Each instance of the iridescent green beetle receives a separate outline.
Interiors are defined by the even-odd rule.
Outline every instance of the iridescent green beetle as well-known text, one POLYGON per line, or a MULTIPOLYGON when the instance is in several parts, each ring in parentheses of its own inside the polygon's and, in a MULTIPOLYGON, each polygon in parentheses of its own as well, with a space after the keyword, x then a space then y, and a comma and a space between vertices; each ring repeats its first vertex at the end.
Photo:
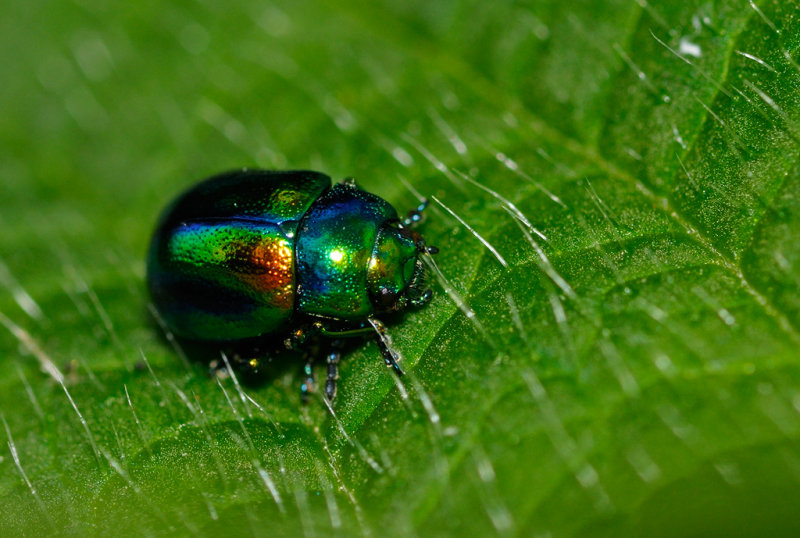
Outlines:
MULTIPOLYGON (((375 317, 428 303, 432 290, 424 288, 425 266, 420 255, 436 253, 412 227, 420 221, 425 201, 402 221, 390 203, 357 187, 352 179, 332 186, 330 177, 313 171, 239 171, 228 172, 201 182, 178 197, 162 214, 148 250, 147 282, 154 305, 168 330, 185 339, 222 343, 267 338, 300 351, 309 338, 323 336, 336 342, 339 338, 374 333, 386 364, 402 375, 383 323, 375 317)), ((333 346, 327 356, 328 371, 324 395, 334 399, 340 352, 333 346)), ((304 397, 313 385, 310 360, 314 357, 307 357, 304 397)), ((243 361, 253 368, 258 367, 259 357, 243 361)))

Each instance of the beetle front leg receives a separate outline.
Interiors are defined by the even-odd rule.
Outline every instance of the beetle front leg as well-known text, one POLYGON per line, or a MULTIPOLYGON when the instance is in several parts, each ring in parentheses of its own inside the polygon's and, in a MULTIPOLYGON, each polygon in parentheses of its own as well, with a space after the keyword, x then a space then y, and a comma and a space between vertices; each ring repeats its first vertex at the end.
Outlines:
POLYGON ((392 368, 399 377, 405 374, 398 363, 400 356, 391 346, 392 342, 385 325, 379 320, 369 316, 368 321, 375 331, 375 335, 376 341, 383 357, 386 365, 392 368))

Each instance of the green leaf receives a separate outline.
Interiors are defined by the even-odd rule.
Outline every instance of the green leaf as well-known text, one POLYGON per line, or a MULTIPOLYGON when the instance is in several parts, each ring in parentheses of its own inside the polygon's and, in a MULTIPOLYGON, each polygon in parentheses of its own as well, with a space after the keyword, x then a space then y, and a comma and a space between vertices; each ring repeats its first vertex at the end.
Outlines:
POLYGON ((790 0, 498 2, 460 0, 355 2, 148 2, 115 6, 92 0, 41 3, 12 0, 0 5, 0 105, 0 349, 3 353, 0 406, 9 448, 0 454, 3 534, 63 534, 450 535, 768 535, 797 533, 800 467, 800 14, 790 0), (300 364, 276 363, 260 387, 208 378, 206 365, 187 359, 150 318, 143 280, 143 256, 157 213, 178 190, 218 171, 242 166, 319 169, 337 178, 351 176, 401 209, 415 206, 418 194, 433 199, 423 234, 439 248, 434 302, 390 326, 408 376, 394 380, 372 342, 358 346, 342 363, 339 395, 331 411, 320 402, 299 403, 300 364))

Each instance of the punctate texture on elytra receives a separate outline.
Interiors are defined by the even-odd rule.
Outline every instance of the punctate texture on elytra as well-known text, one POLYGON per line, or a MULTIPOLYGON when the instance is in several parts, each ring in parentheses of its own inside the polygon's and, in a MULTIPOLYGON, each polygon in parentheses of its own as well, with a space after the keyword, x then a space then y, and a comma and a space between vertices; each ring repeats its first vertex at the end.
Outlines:
MULTIPOLYGON (((396 363, 396 353, 390 349, 383 324, 373 316, 426 304, 432 292, 423 289, 425 269, 420 256, 435 252, 412 227, 419 222, 424 203, 401 222, 395 209, 382 198, 358 188, 352 179, 332 185, 329 176, 311 171, 240 171, 227 173, 205 180, 178 197, 164 212, 153 235, 147 259, 147 278, 151 297, 167 329, 186 339, 219 342, 233 342, 268 337, 291 348, 301 348, 310 336, 326 336, 335 339, 372 333, 378 338, 386 363, 401 372, 396 363)), ((333 386, 337 375, 338 350, 326 355, 329 364, 328 383, 333 386)), ((255 369, 259 361, 254 357, 236 361, 255 369)), ((304 392, 314 381, 306 380, 304 392)))

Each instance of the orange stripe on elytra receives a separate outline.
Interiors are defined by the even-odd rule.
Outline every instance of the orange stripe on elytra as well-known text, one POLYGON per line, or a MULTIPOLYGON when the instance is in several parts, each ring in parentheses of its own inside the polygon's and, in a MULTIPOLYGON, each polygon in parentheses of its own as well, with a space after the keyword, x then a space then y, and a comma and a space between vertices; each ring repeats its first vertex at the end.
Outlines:
POLYGON ((281 238, 271 238, 265 237, 262 242, 254 245, 252 249, 247 252, 247 265, 255 270, 244 274, 240 273, 237 277, 251 288, 263 294, 268 302, 279 308, 292 308, 294 299, 294 274, 293 253, 286 240, 281 238))

